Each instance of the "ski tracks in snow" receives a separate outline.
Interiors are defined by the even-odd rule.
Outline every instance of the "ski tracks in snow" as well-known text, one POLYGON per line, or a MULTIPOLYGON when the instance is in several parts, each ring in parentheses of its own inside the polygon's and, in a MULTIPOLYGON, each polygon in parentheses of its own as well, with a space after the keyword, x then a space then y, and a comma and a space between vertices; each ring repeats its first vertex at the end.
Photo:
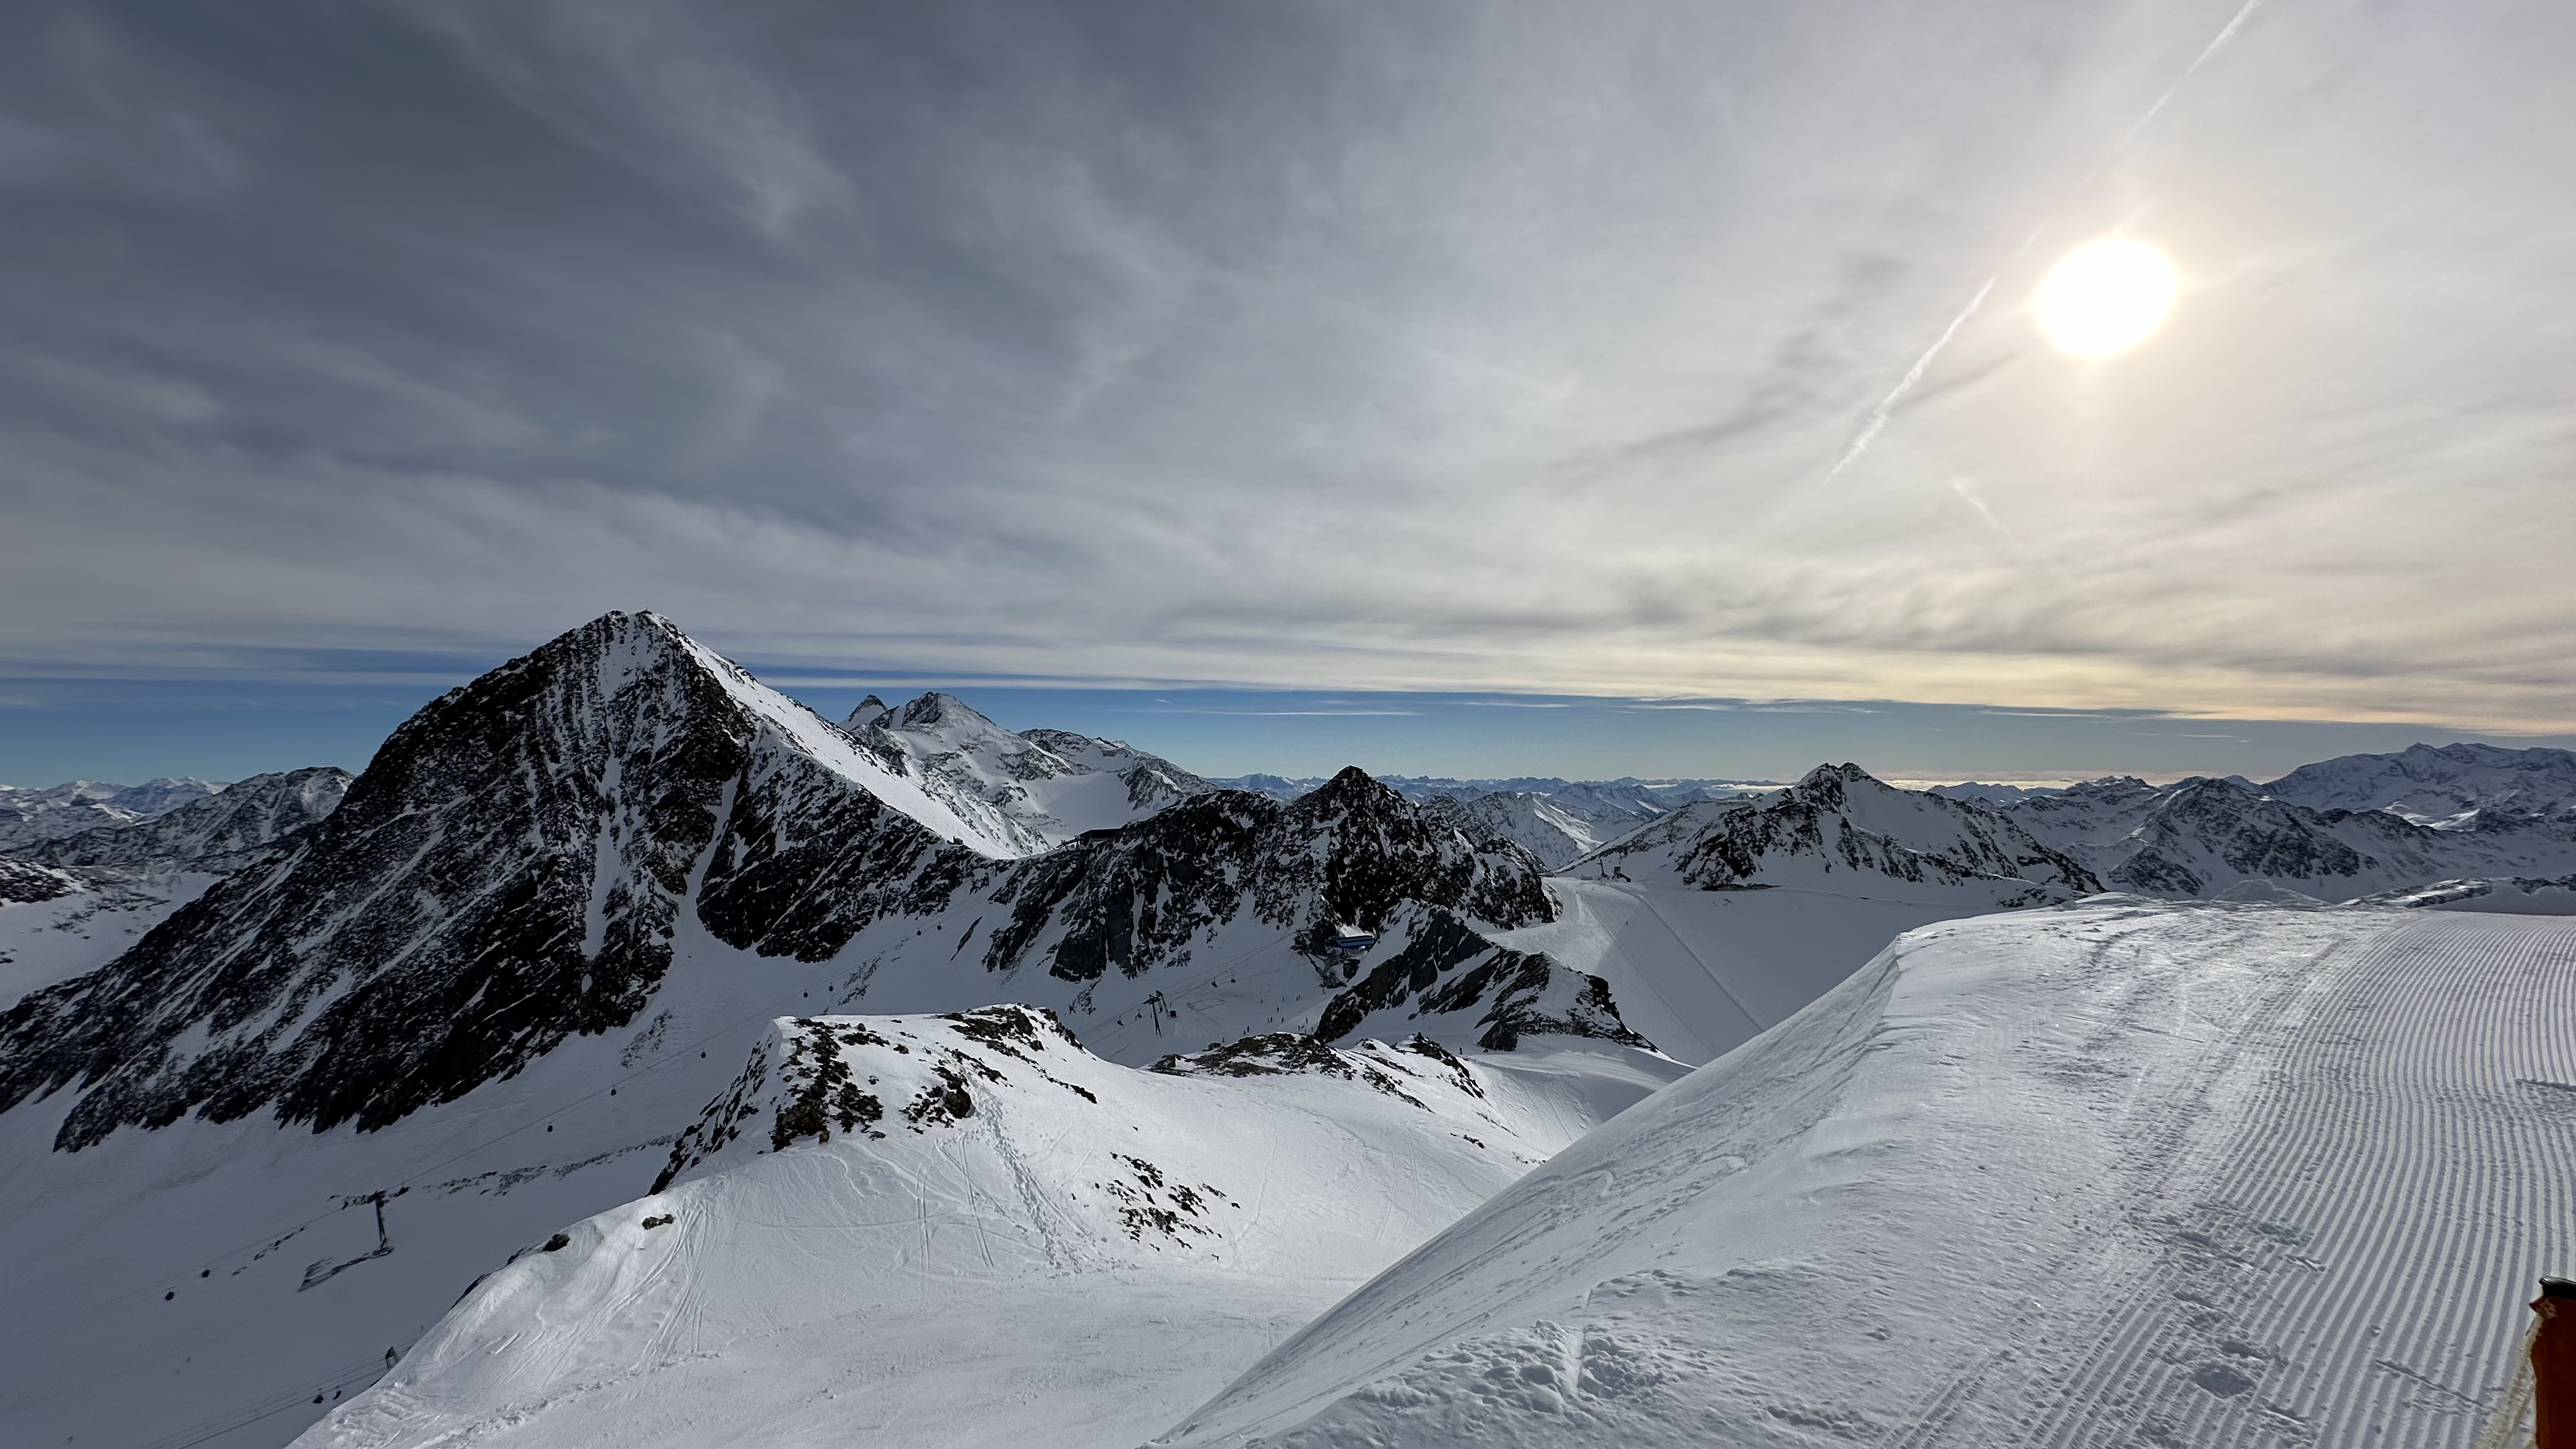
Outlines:
POLYGON ((2227 1449, 2251 1446, 2470 1445, 2508 1377, 2535 1278, 2568 1269, 2567 1226, 2576 1220, 2576 1100, 2576 925, 2526 917, 2428 916, 2280 970, 2187 1089, 2166 1097, 2149 1157, 2124 1176, 2131 1202, 2164 1202, 2163 1214, 2138 1213, 2073 1272, 2114 1305, 2083 1328, 2052 1336, 2034 1311, 2007 1345, 1950 1384, 1890 1446, 2017 1444, 2052 1449, 2138 1444, 2227 1449))

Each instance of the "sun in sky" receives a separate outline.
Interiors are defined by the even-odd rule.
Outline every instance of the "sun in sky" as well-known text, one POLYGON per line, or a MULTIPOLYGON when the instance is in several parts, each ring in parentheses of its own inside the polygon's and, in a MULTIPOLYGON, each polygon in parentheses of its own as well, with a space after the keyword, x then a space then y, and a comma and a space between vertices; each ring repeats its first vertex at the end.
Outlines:
POLYGON ((2099 358, 2125 351, 2152 335, 2163 323, 2178 295, 2179 279, 2175 266, 2160 250, 2135 240, 2113 237, 2088 242, 2072 251, 2053 268, 2038 289, 2035 304, 2040 328, 2057 350, 2074 357, 2099 358))

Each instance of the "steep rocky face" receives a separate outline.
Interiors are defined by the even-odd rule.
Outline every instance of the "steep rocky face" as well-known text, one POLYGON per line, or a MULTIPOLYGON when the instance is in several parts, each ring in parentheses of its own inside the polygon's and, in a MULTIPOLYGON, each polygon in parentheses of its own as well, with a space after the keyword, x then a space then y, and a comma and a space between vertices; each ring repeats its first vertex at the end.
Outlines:
POLYGON ((1010 970, 1040 946, 1050 973, 1066 980, 1096 979, 1112 968, 1131 976, 1184 958, 1189 945, 1211 929, 1244 917, 1293 931, 1302 949, 1323 960, 1338 925, 1383 933, 1402 909, 1439 908, 1508 929, 1553 918, 1539 863, 1508 843, 1473 844, 1354 767, 1288 806, 1244 791, 1201 794, 1138 824, 1094 835, 1012 868, 991 888, 991 899, 1013 913, 993 932, 983 958, 991 970, 1010 970))
POLYGON ((24 852, 28 858, 60 867, 130 871, 196 870, 226 872, 250 863, 279 839, 311 825, 336 809, 354 777, 334 766, 252 776, 217 793, 196 796, 160 815, 49 840, 24 852))
MULTIPOLYGON (((1573 834, 1589 837, 1594 845, 1616 839, 1683 806, 1710 801, 1748 799, 1780 788, 1775 782, 1707 780, 1644 781, 1630 777, 1607 781, 1570 781, 1553 777, 1518 777, 1503 779, 1387 776, 1381 782, 1423 805, 1445 797, 1465 811, 1499 799, 1499 812, 1533 813, 1532 800, 1549 819, 1568 821, 1573 834)), ((1256 774, 1215 781, 1219 786, 1253 791, 1285 803, 1321 786, 1325 781, 1256 774)), ((1485 820, 1487 829, 1499 828, 1491 817, 1470 813, 1458 817, 1467 821, 1485 820)), ((1553 828, 1542 827, 1538 842, 1554 846, 1553 828)), ((1550 853, 1528 839, 1520 842, 1545 859, 1550 853)))
POLYGON ((2004 908, 2064 901, 2101 888, 2091 872, 2067 855, 2042 843, 2010 818, 1970 802, 1896 789, 1847 764, 1820 767, 1769 802, 1688 806, 1580 862, 1576 874, 1616 878, 1678 877, 1679 883, 1711 891, 1793 885, 1853 889, 1907 886, 1971 893, 2004 908))
MULTIPOLYGON (((1617 1036, 1607 996, 1537 957, 1513 957, 1475 933, 1549 919, 1539 863, 1509 844, 1475 845, 1354 769, 1291 805, 1227 791, 1196 794, 1160 814, 1024 859, 923 781, 905 753, 829 726, 651 615, 607 615, 431 704, 396 732, 334 811, 280 837, 101 971, 32 994, 0 1018, 0 1109, 73 1088, 56 1143, 78 1149, 124 1126, 158 1127, 191 1113, 220 1122, 271 1109, 281 1121, 376 1128, 515 1072, 571 1037, 629 1028, 664 985, 686 915, 724 948, 811 964, 833 960, 880 924, 849 982, 886 968, 954 1007, 999 995, 986 975, 1036 964, 1089 1007, 1094 982, 1185 966, 1231 928, 1227 952, 1289 950, 1307 963, 1256 1005, 1192 1008, 1201 1021, 1236 1010, 1240 1028, 1319 1013, 1347 1026, 1375 1012, 1446 1014, 1499 1041, 1538 1030, 1617 1036), (1369 985, 1331 942, 1341 924, 1379 932, 1404 971, 1369 985), (1446 942, 1425 975, 1424 932, 1446 942)), ((1115 1009, 1169 1013, 1159 985, 1138 985, 1115 1009)), ((302 798, 284 779, 238 802, 302 798)), ((316 805, 335 782, 307 778, 316 805)))
POLYGON ((2168 787, 2157 787, 2137 777, 2118 776, 2081 782, 2054 794, 2030 797, 2007 807, 2011 817, 2041 839, 2079 856, 2098 871, 2108 866, 2091 851, 2112 847, 2138 827, 2165 797, 2168 787))
POLYGON ((2351 883, 2379 862, 2342 840, 2316 812, 2262 797, 2225 781, 2200 778, 2165 791, 2145 820, 2124 838, 2127 857, 2108 872, 2109 881, 2122 888, 2158 895, 2196 896, 2240 878, 2318 884, 2351 883))
POLYGON ((283 1120, 376 1127, 517 1069, 571 1034, 607 1031, 631 1020, 667 971, 682 904, 702 885, 706 925, 734 946, 809 952, 906 900, 925 864, 973 833, 862 748, 652 616, 609 614, 433 702, 395 732, 334 812, 172 917, 107 969, 30 997, 0 1019, 0 1109, 77 1083, 81 1094, 57 1139, 68 1148, 94 1143, 120 1125, 161 1126, 190 1111, 223 1121, 272 1106, 283 1120), (793 904, 826 863, 844 873, 826 922, 801 917, 793 904))

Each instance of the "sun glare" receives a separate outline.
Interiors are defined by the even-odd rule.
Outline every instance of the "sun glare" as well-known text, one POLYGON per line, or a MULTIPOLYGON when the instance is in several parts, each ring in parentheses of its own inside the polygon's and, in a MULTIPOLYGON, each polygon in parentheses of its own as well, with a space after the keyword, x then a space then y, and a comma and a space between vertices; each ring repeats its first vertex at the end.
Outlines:
POLYGON ((2035 302, 2039 326, 2057 350, 2075 357, 2104 357, 2129 349, 2155 332, 2167 316, 2178 293, 2179 278, 2173 263, 2157 249, 2125 238, 2105 238, 2081 245, 2058 263, 2041 284, 2035 302))

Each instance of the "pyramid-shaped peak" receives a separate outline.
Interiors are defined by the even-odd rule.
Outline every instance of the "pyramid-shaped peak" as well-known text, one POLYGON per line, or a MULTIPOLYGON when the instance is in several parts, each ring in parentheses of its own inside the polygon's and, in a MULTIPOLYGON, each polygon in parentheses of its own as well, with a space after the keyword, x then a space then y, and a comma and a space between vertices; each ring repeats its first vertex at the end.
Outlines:
POLYGON ((1866 785, 1881 790, 1893 789, 1855 763, 1846 762, 1841 764, 1821 764, 1807 772, 1792 788, 1798 794, 1823 797, 1829 801, 1838 801, 1847 788, 1854 785, 1866 785))
POLYGON ((907 727, 924 727, 955 722, 981 722, 989 724, 990 720, 955 696, 941 691, 929 691, 906 703, 900 713, 901 723, 907 727))
POLYGON ((669 619, 648 611, 610 611, 563 633, 455 692, 483 692, 515 679, 521 688, 542 680, 568 680, 576 676, 592 681, 605 693, 613 693, 640 679, 665 676, 676 670, 695 669, 722 684, 731 693, 762 691, 748 671, 691 638, 669 619))
POLYGON ((873 725, 890 713, 891 707, 879 696, 872 692, 866 696, 849 712, 844 721, 844 727, 854 731, 863 730, 873 725))
POLYGON ((1322 785, 1295 803, 1306 813, 1410 807, 1403 795, 1356 766, 1345 766, 1322 785))

